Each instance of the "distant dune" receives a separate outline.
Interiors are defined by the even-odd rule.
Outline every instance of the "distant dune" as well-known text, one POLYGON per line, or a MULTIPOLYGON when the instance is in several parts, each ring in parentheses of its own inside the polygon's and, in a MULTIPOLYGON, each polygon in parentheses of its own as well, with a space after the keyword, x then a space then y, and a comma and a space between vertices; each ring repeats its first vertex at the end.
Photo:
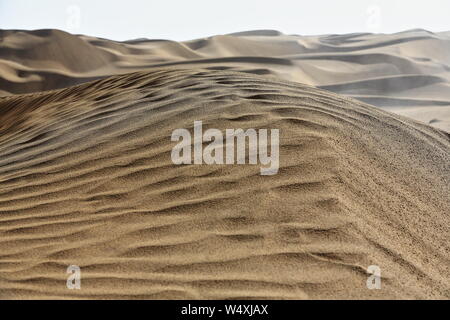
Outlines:
POLYGON ((360 34, 309 36, 285 35, 271 30, 250 31, 183 42, 141 39, 119 42, 85 36, 77 36, 56 30, 18 31, 9 30, 0 31, 0 95, 24 93, 61 88, 111 75, 175 65, 187 68, 228 69, 269 76, 311 85, 349 96, 382 108, 423 122, 450 132, 450 33, 433 33, 423 30, 414 30, 393 34, 360 34))
POLYGON ((450 142, 449 133, 325 90, 252 73, 268 74, 326 86, 339 92, 342 83, 353 83, 345 89, 361 98, 380 99, 388 105, 387 95, 408 110, 408 100, 418 103, 413 108, 441 108, 435 101, 445 101, 446 75, 437 50, 430 49, 435 60, 420 60, 387 53, 391 44, 402 44, 411 55, 448 43, 423 31, 389 36, 381 43, 379 36, 357 35, 309 38, 282 36, 275 33, 247 33, 181 43, 167 41, 120 43, 86 37, 76 37, 57 31, 3 32, 1 69, 3 77, 1 88, 10 93, 49 89, 111 74, 166 64, 180 64, 191 69, 166 68, 120 75, 59 90, 0 98, 0 298, 127 298, 220 299, 225 298, 326 299, 449 298, 450 142), (174 165, 171 161, 171 132, 178 128, 192 129, 194 120, 202 120, 207 128, 280 128, 280 167, 277 175, 261 176, 257 165, 174 165), (82 274, 81 290, 66 289, 67 266, 80 265, 82 274), (382 290, 369 290, 366 286, 368 265, 381 267, 382 290), (220 68, 244 69, 248 73, 212 70, 220 68), (370 93, 362 81, 377 84, 370 93), (280 58, 263 57, 268 49, 280 58), (382 91, 387 82, 392 91, 382 91), (230 57, 213 58, 219 54, 230 57))

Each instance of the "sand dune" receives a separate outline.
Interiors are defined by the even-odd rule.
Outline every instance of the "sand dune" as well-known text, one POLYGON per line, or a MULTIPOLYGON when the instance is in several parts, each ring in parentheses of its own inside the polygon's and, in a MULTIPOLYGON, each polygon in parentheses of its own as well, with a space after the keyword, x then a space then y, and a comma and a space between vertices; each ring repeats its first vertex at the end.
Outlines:
POLYGON ((190 68, 227 69, 270 76, 320 87, 349 96, 399 114, 404 115, 450 132, 450 38, 448 33, 433 33, 423 30, 414 30, 393 34, 360 34, 309 36, 285 35, 271 30, 250 31, 183 42, 141 39, 119 42, 87 36, 77 36, 56 30, 18 31, 0 31, 0 94, 24 93, 61 88, 111 75, 175 65, 190 68))
MULTIPOLYGON (((448 269, 450 209, 450 134, 432 127, 314 87, 250 73, 274 73, 314 82, 328 72, 329 58, 317 60, 314 54, 308 59, 321 62, 316 65, 299 63, 293 72, 294 58, 223 58, 201 65, 207 69, 160 69, 120 75, 59 90, 0 98, 0 298, 278 298, 283 299, 332 298, 450 298, 448 269), (201 120, 208 128, 280 128, 280 167, 277 175, 261 176, 256 165, 174 165, 171 161, 171 132, 177 128, 192 128, 194 120, 201 120), (66 267, 77 264, 82 269, 82 290, 66 289, 66 267), (379 265, 382 271, 382 290, 367 290, 366 285, 368 265, 379 265), (248 73, 210 70, 219 64, 234 68, 244 60, 248 73)), ((95 64, 99 66, 91 77, 145 65, 169 63, 156 60, 163 56, 182 62, 189 58, 213 59, 215 49, 234 55, 241 52, 254 57, 265 44, 248 37, 262 37, 280 41, 280 55, 293 54, 301 47, 306 56, 315 49, 307 40, 263 32, 220 37, 185 43, 137 41, 122 44, 85 37, 78 38, 96 58, 79 65, 54 57, 55 68, 38 64, 34 58, 19 66, 28 75, 18 78, 10 77, 8 92, 47 88, 50 78, 64 73, 68 82, 81 80, 95 64), (102 69, 105 61, 112 61, 117 70, 102 69)), ((331 51, 336 49, 335 42, 343 43, 348 52, 379 45, 369 34, 315 39, 331 51)), ((432 77, 419 78, 417 71, 406 88, 401 81, 396 92, 406 92, 404 97, 393 95, 396 100, 421 98, 406 96, 413 87, 443 89, 447 84, 432 77)), ((380 77, 395 84, 397 70, 393 64, 377 63, 377 67, 366 63, 347 67, 366 69, 366 76, 380 68, 393 75, 391 80, 380 72, 380 77)), ((414 61, 406 58, 400 61, 427 69, 438 68, 436 61, 414 61)), ((341 80, 326 85, 338 90, 348 76, 344 70, 348 62, 341 62, 341 80)), ((19 65, 2 57, 2 70, 18 70, 19 65)), ((440 40, 419 32, 423 42, 440 44, 440 40)), ((409 42, 407 34, 395 36, 391 42, 409 42)), ((5 41, 12 50, 23 43, 5 41)), ((356 92, 364 75, 353 81, 356 92)), ((364 92, 371 97, 378 97, 377 92, 364 92)), ((69 36, 51 32, 52 37, 69 36)))

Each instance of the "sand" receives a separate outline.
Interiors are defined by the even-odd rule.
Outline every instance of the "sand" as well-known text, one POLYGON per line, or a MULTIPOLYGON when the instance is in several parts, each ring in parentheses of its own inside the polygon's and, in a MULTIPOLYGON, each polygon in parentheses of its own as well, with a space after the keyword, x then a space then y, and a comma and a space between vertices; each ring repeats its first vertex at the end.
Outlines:
MULTIPOLYGON (((197 68, 188 69, 168 67, 115 76, 59 90, 0 98, 0 299, 94 298, 118 299, 448 299, 450 295, 449 263, 450 187, 450 138, 448 133, 419 122, 334 93, 307 85, 248 73, 197 68), (201 120, 206 128, 278 128, 280 132, 280 167, 277 175, 261 176, 258 165, 173 165, 170 156, 174 144, 169 137, 175 128, 192 128, 194 120, 201 120), (66 289, 66 269, 70 264, 81 267, 81 290, 66 289), (382 274, 382 289, 369 290, 366 286, 369 265, 380 266, 382 274)), ((88 70, 93 66, 60 64, 56 58, 52 62, 67 74, 70 67, 88 70)), ((41 89, 49 82, 21 80, 29 89, 41 89)), ((16 78, 5 91, 21 88, 16 78)), ((102 64, 105 60, 85 59, 86 64, 102 64)), ((138 44, 122 44, 130 50, 138 44)))
POLYGON ((0 30, 0 95, 15 93, 26 93, 61 88, 111 75, 175 65, 179 67, 234 70, 308 84, 351 97, 392 112, 412 118, 450 132, 450 37, 448 32, 434 33, 424 30, 417 29, 393 34, 361 34, 311 36, 285 35, 276 31, 266 30, 243 32, 235 34, 223 35, 183 42, 141 39, 119 42, 87 36, 76 36, 57 30, 22 31, 18 30, 0 30))

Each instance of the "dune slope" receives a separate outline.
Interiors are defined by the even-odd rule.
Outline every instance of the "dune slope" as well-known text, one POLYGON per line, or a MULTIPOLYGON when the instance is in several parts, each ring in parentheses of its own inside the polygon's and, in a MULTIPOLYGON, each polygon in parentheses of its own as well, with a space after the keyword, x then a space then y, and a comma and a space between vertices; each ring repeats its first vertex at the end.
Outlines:
POLYGON ((180 298, 269 298, 292 299, 327 298, 450 298, 448 269, 450 210, 450 141, 448 133, 341 96, 309 86, 243 73, 224 71, 163 69, 116 76, 56 91, 0 98, 0 298, 180 298), (280 170, 275 176, 260 176, 258 165, 174 165, 169 156, 175 143, 170 140, 173 129, 192 128, 194 120, 202 120, 206 128, 276 128, 280 130, 280 170), (69 265, 81 266, 81 290, 66 289, 66 270, 69 265), (366 286, 369 265, 380 266, 382 274, 382 290, 369 290, 366 286))

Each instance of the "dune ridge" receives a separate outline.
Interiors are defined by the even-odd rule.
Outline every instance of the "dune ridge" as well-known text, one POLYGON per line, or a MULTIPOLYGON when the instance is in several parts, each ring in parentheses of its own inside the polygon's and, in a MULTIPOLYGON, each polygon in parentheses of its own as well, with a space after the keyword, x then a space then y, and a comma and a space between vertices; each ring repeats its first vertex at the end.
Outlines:
POLYGON ((20 30, 0 30, 0 95, 34 92, 61 88, 113 75, 170 66, 189 68, 226 69, 270 76, 320 87, 334 92, 352 97, 398 114, 404 115, 450 132, 450 38, 446 32, 434 33, 424 30, 417 29, 393 34, 374 34, 358 33, 343 35, 304 36, 296 35, 285 35, 277 31, 267 30, 251 31, 181 42, 162 40, 139 39, 121 42, 87 36, 76 36, 57 30, 24 31, 20 30))
POLYGON ((0 98, 0 299, 47 298, 244 299, 330 299, 450 298, 448 269, 449 235, 450 138, 448 133, 413 120, 384 111, 358 101, 306 85, 248 73, 205 69, 164 68, 115 76, 63 89, 0 98), (206 128, 280 128, 280 169, 276 176, 260 176, 258 165, 174 165, 171 161, 171 132, 178 128, 192 129, 194 120, 202 120, 206 128), (82 272, 82 290, 68 290, 66 268, 70 265, 79 265, 82 272), (382 271, 382 290, 367 290, 368 265, 379 265, 382 271))

